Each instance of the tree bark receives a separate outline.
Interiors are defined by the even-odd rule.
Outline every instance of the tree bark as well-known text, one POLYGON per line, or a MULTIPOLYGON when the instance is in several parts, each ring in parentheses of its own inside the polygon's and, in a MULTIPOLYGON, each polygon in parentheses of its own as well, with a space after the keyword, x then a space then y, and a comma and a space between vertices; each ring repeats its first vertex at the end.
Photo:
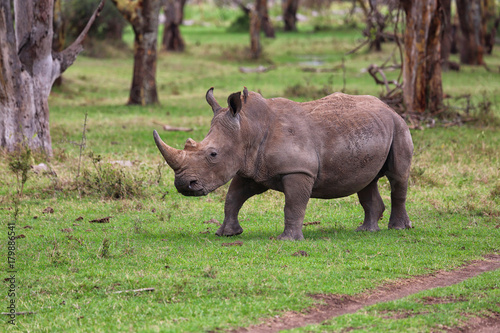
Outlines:
POLYGON ((482 25, 482 15, 481 0, 456 0, 457 10, 460 22, 460 26, 462 34, 462 40, 460 50, 460 61, 465 64, 474 65, 480 65, 484 64, 483 58, 484 52, 484 44, 485 40, 484 31, 482 25))
POLYGON ((163 49, 167 51, 183 52, 185 48, 185 44, 180 31, 179 27, 182 23, 183 19, 183 13, 186 0, 166 0, 164 6, 165 20, 163 37, 162 41, 163 49))
POLYGON ((32 149, 42 151, 48 156, 52 156, 52 149, 49 125, 49 114, 48 99, 51 88, 54 82, 75 60, 78 54, 83 50, 82 43, 88 31, 104 4, 104 0, 99 5, 86 26, 74 43, 61 52, 53 51, 53 0, 14 0, 14 21, 12 16, 11 0, 0 0, 0 145, 10 151, 18 149, 20 145, 26 145, 32 149))
POLYGON ((268 4, 267 0, 256 0, 256 4, 255 8, 259 16, 260 22, 260 26, 266 37, 271 38, 275 38, 275 34, 273 26, 269 18, 268 9, 268 4))
POLYGON ((297 31, 297 25, 296 27, 297 19, 297 12, 299 4, 299 0, 282 0, 282 7, 284 27, 284 31, 297 31))
POLYGON ((157 91, 156 80, 157 42, 158 28, 159 20, 160 0, 145 0, 141 1, 127 0, 112 0, 120 12, 132 26, 135 35, 134 44, 134 66, 132 83, 129 96, 128 105, 146 105, 159 103, 157 91))
POLYGON ((405 0, 400 0, 406 14, 406 26, 404 38, 405 54, 403 68, 403 89, 404 101, 408 111, 421 113, 427 110, 431 113, 439 111, 442 107, 443 102, 442 83, 441 76, 442 72, 440 59, 441 51, 441 40, 442 4, 441 0, 423 0, 419 1, 405 0))

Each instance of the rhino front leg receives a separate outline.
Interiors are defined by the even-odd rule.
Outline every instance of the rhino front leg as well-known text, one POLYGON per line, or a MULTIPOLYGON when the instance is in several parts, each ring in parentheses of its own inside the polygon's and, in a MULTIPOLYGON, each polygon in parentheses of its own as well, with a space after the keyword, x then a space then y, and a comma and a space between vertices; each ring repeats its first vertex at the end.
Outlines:
POLYGON ((253 180, 245 178, 239 176, 235 176, 232 181, 226 196, 225 206, 224 211, 225 215, 223 225, 214 233, 218 236, 231 236, 241 234, 243 230, 238 221, 238 214, 244 202, 254 195, 262 193, 268 189, 263 186, 258 184, 253 180))
POLYGON ((307 205, 311 194, 314 181, 311 177, 304 174, 291 174, 283 177, 282 181, 285 197, 285 209, 284 207, 285 223, 284 232, 278 236, 278 239, 283 240, 302 240, 304 239, 302 231, 303 222, 307 205))

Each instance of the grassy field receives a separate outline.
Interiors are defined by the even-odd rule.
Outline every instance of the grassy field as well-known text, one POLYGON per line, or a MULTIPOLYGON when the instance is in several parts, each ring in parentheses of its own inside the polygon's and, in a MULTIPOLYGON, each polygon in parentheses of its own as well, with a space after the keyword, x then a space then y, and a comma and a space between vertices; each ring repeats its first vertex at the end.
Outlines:
MULTIPOLYGON (((30 169, 17 210, 14 202, 19 188, 15 173, 8 169, 13 158, 4 154, 0 162, 0 214, 5 241, 9 222, 15 222, 16 242, 16 311, 36 313, 16 316, 16 326, 0 321, 0 331, 95 332, 131 331, 144 332, 190 332, 211 331, 246 326, 290 310, 300 311, 316 302, 307 295, 322 293, 353 295, 398 279, 452 269, 490 253, 500 253, 500 128, 494 117, 500 117, 500 51, 485 59, 491 69, 464 66, 461 72, 444 73, 443 81, 448 103, 460 112, 466 102, 461 96, 468 93, 479 121, 462 126, 441 126, 412 130, 415 149, 407 208, 415 229, 401 231, 387 230, 390 207, 388 180, 380 179, 380 190, 388 209, 380 223, 382 231, 375 233, 354 232, 364 217, 356 196, 335 200, 310 200, 305 222, 321 222, 304 227, 305 242, 284 242, 273 239, 283 231, 283 194, 269 191, 248 201, 239 214, 244 233, 232 238, 215 237, 216 224, 209 222, 212 218, 222 222, 227 184, 206 197, 183 197, 175 191, 172 171, 164 164, 151 136, 153 129, 161 130, 161 124, 194 128, 192 132, 160 132, 164 141, 180 149, 188 137, 200 141, 208 131, 212 113, 204 98, 206 90, 214 85, 216 97, 222 105, 230 93, 242 90, 244 86, 267 97, 284 96, 299 101, 345 88, 346 93, 379 95, 381 89, 363 69, 372 63, 382 63, 394 49, 387 43, 382 54, 361 52, 348 56, 343 55, 357 45, 361 30, 340 28, 314 33, 307 27, 297 33, 278 33, 276 40, 263 40, 265 59, 254 63, 245 57, 250 38, 244 33, 228 33, 222 25, 209 27, 191 26, 182 30, 188 46, 185 54, 159 54, 157 77, 161 106, 126 107, 133 63, 130 51, 115 59, 80 58, 64 75, 64 86, 53 90, 50 102, 54 157, 47 161, 36 155, 29 158, 29 164, 46 163, 51 169, 37 173, 30 169), (321 67, 332 68, 343 63, 347 70, 325 73, 311 73, 300 70, 309 61, 322 61, 321 67), (275 64, 276 68, 266 73, 240 74, 239 67, 275 64), (154 291, 116 292, 154 287, 154 291), (293 256, 303 250, 309 256, 293 256)), ((500 271, 494 271, 451 287, 427 291, 398 301, 375 305, 361 312, 296 331, 341 331, 351 327, 366 331, 433 331, 461 325, 469 318, 500 313, 500 271), (427 297, 456 297, 456 302, 429 305, 421 301, 427 297), (412 313, 404 319, 386 313, 412 313)), ((8 241, 0 243, 3 276, 7 277, 8 241)), ((7 311, 9 282, 5 280, 1 298, 3 311, 7 311)))

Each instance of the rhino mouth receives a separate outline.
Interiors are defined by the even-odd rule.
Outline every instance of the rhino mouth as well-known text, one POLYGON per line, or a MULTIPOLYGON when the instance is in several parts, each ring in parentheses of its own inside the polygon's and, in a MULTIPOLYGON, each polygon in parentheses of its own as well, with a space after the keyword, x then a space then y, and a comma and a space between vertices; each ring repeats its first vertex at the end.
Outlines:
POLYGON ((174 183, 175 186, 179 193, 180 193, 185 196, 202 196, 207 195, 210 191, 207 190, 197 179, 193 179, 188 181, 179 179, 176 179, 174 183))
POLYGON ((177 188, 178 192, 185 196, 204 196, 208 194, 208 191, 204 190, 189 190, 181 189, 177 188))

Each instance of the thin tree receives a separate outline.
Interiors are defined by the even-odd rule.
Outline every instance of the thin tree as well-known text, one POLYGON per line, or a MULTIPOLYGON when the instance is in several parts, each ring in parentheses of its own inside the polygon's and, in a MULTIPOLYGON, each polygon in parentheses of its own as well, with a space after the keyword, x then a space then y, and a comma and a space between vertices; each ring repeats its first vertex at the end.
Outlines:
POLYGON ((485 64, 483 60, 485 39, 484 32, 482 25, 482 11, 481 0, 456 0, 457 12, 459 17, 461 33, 462 33, 462 38, 460 50, 460 61, 465 64, 476 65, 480 65, 485 64))
POLYGON ((157 41, 159 20, 158 16, 161 5, 161 0, 145 0, 141 1, 127 0, 112 0, 120 12, 132 26, 135 35, 134 44, 134 66, 132 84, 130 90, 128 105, 146 105, 159 103, 157 91, 156 78, 157 52, 157 41))
POLYGON ((60 52, 53 50, 53 0, 0 0, 0 145, 10 151, 16 150, 23 141, 33 150, 40 150, 49 156, 53 155, 49 124, 49 114, 48 99, 53 83, 66 69, 72 65, 78 55, 83 49, 82 44, 90 27, 103 7, 105 1, 102 0, 88 22, 85 28, 74 42, 67 48, 60 52))
POLYGON ((164 0, 163 8, 165 15, 164 31, 163 35, 162 44, 163 49, 167 51, 184 52, 185 44, 181 34, 179 27, 182 23, 184 14, 184 7, 187 0, 164 0))
POLYGON ((260 16, 256 10, 252 9, 250 12, 250 57, 253 59, 258 59, 261 54, 260 32, 261 26, 261 21, 260 16))
POLYGON ((500 22, 500 18, 497 12, 496 0, 482 0, 482 25, 483 33, 485 37, 485 51, 487 54, 491 54, 495 43, 496 35, 500 22))
MULTIPOLYGON (((52 45, 53 51, 57 52, 61 52, 64 48, 65 44, 65 28, 63 16, 62 5, 62 0, 54 0, 53 13, 53 41, 52 45)), ((62 74, 54 81, 54 86, 60 86, 62 83, 62 74)))
POLYGON ((284 31, 297 31, 297 12, 299 4, 299 0, 282 0, 282 7, 284 27, 284 31))
POLYGON ((378 9, 376 0, 368 0, 370 10, 366 18, 367 22, 367 26, 364 33, 369 39, 369 49, 374 50, 378 52, 382 51, 383 34, 386 24, 386 20, 385 16, 380 13, 378 9))
POLYGON ((451 0, 442 0, 443 16, 442 28, 443 30, 441 36, 441 54, 442 70, 446 71, 450 68, 449 58, 451 53, 453 38, 452 32, 451 9, 451 0))
POLYGON ((275 33, 274 28, 268 14, 268 1, 266 0, 256 0, 255 9, 259 16, 260 24, 261 28, 267 38, 275 38, 275 33))
POLYGON ((403 93, 405 105, 410 112, 423 112, 427 110, 431 113, 435 113, 441 109, 443 103, 441 57, 441 24, 443 20, 442 14, 443 10, 441 0, 422 0, 418 1, 408 0, 400 0, 406 15, 406 25, 404 37, 404 45, 405 53, 403 67, 403 93))

